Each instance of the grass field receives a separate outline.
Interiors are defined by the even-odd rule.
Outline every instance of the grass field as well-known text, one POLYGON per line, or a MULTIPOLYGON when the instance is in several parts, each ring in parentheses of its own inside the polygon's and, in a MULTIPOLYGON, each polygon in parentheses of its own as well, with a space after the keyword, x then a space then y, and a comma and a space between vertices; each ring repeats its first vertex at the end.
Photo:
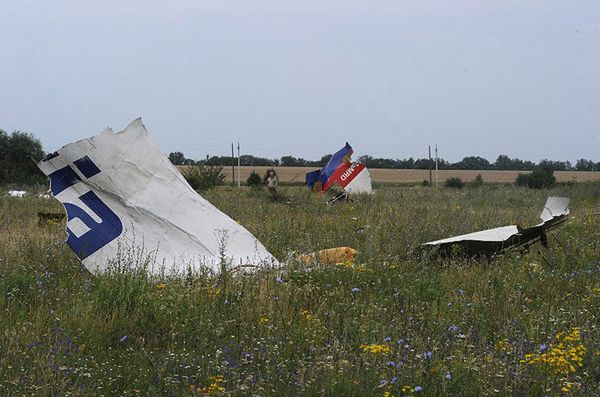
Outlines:
POLYGON ((543 191, 496 185, 460 190, 413 187, 384 187, 371 196, 336 206, 323 206, 325 197, 311 194, 301 187, 280 188, 286 199, 272 204, 264 190, 221 188, 205 192, 205 197, 251 231, 281 260, 301 252, 346 245, 360 250, 354 263, 304 266, 292 260, 280 269, 265 269, 249 275, 192 275, 184 279, 150 278, 140 272, 117 272, 96 277, 86 273, 64 242, 64 225, 37 226, 37 211, 63 211, 55 200, 0 197, 0 396, 40 395, 44 396, 141 395, 204 396, 252 395, 259 396, 330 395, 375 396, 434 395, 474 396, 487 395, 600 395, 600 182, 576 184, 543 191), (491 261, 459 258, 443 260, 413 255, 420 242, 517 222, 525 226, 539 222, 538 216, 548 195, 570 196, 572 219, 550 236, 550 248, 511 253, 491 261))
MULTIPOLYGON (((439 183, 443 184, 445 180, 451 177, 458 177, 466 182, 474 179, 480 173, 486 182, 514 182, 519 173, 527 173, 527 171, 504 171, 482 170, 440 170, 438 177, 439 183)), ((429 180, 429 170, 389 169, 369 169, 373 182, 396 183, 420 183, 424 180, 429 180)), ((263 166, 249 167, 240 167, 240 178, 243 184, 254 169, 262 177, 268 168, 274 168, 281 182, 295 182, 304 183, 306 173, 317 169, 317 167, 261 167, 263 166)), ((576 171, 555 171, 554 174, 558 182, 580 182, 600 180, 600 172, 576 171)), ((223 167, 227 182, 232 180, 232 167, 223 167)), ((432 180, 435 181, 435 172, 434 170, 432 180)), ((237 179, 237 167, 235 171, 237 179)))

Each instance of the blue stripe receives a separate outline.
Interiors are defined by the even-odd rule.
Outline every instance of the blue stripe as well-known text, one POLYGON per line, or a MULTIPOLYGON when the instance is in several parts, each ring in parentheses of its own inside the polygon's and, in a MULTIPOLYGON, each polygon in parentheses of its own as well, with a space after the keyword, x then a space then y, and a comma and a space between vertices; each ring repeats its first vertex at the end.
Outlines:
POLYGON ((80 178, 70 166, 66 166, 54 172, 49 175, 52 194, 55 196, 74 184, 79 180, 81 180, 80 178))
POLYGON ((100 170, 87 155, 75 161, 74 164, 77 168, 86 178, 90 178, 95 175, 101 172, 100 170))

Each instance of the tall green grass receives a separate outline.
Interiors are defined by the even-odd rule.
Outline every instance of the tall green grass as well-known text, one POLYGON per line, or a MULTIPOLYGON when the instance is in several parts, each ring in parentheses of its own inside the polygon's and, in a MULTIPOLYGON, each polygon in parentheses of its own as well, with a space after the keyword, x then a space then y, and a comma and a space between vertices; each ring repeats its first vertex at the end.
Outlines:
POLYGON ((305 266, 291 260, 284 267, 242 275, 197 275, 179 278, 151 278, 141 271, 117 271, 97 277, 89 275, 65 244, 63 225, 37 227, 38 210, 61 211, 60 203, 33 197, 22 199, 0 197, 0 395, 376 395, 595 395, 600 393, 600 184, 577 184, 543 192, 498 185, 460 191, 417 187, 382 187, 375 195, 339 205, 324 206, 325 199, 297 187, 281 187, 286 199, 272 203, 265 191, 224 187, 206 192, 205 197, 257 236, 274 255, 283 260, 298 253, 345 245, 361 251, 353 264, 305 266), (571 221, 551 235, 549 250, 533 248, 528 252, 514 252, 491 261, 455 258, 444 260, 414 255, 421 242, 517 222, 525 226, 537 223, 547 195, 571 196, 571 221), (560 353, 556 333, 581 330, 582 364, 565 374, 547 362, 536 364, 522 362, 526 354, 560 353))

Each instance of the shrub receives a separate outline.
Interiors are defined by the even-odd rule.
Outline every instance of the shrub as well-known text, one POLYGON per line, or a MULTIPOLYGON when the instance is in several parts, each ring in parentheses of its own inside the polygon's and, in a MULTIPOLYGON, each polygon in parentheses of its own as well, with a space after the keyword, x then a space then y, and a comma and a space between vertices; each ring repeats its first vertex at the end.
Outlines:
POLYGON ((190 185, 195 190, 206 190, 224 183, 225 177, 222 166, 208 166, 199 164, 189 166, 181 172, 190 185))
POLYGON ((468 187, 473 188, 478 188, 482 186, 484 180, 481 174, 477 174, 477 175, 473 180, 468 183, 468 187))
POLYGON ((528 174, 519 173, 515 181, 515 184, 518 186, 522 187, 526 187, 529 185, 529 181, 531 176, 532 175, 528 174))
POLYGON ((250 175, 248 177, 246 183, 249 186, 259 186, 262 184, 262 180, 259 174, 254 171, 252 171, 250 175))
POLYGON ((421 184, 422 186, 426 187, 430 186, 430 184, 428 180, 424 179, 421 184))
POLYGON ((454 188, 460 189, 464 187, 464 183, 463 182, 459 177, 450 177, 452 178, 448 178, 445 182, 445 187, 454 188))
POLYGON ((549 166, 545 164, 540 164, 531 174, 525 174, 519 173, 517 177, 515 182, 517 186, 526 186, 530 188, 540 189, 545 188, 549 188, 553 187, 556 183, 556 179, 553 174, 553 170, 549 166))

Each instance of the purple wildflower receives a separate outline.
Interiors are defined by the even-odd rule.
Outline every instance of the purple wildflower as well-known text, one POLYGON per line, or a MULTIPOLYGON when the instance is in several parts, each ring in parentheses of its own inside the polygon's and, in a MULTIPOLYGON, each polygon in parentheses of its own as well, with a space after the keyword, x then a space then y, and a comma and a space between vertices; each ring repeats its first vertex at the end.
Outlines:
POLYGON ((26 346, 30 349, 32 349, 36 347, 41 345, 42 343, 38 341, 35 341, 30 343, 26 346))
POLYGON ((423 387, 419 386, 415 386, 414 389, 414 391, 415 393, 419 393, 423 391, 423 387))

